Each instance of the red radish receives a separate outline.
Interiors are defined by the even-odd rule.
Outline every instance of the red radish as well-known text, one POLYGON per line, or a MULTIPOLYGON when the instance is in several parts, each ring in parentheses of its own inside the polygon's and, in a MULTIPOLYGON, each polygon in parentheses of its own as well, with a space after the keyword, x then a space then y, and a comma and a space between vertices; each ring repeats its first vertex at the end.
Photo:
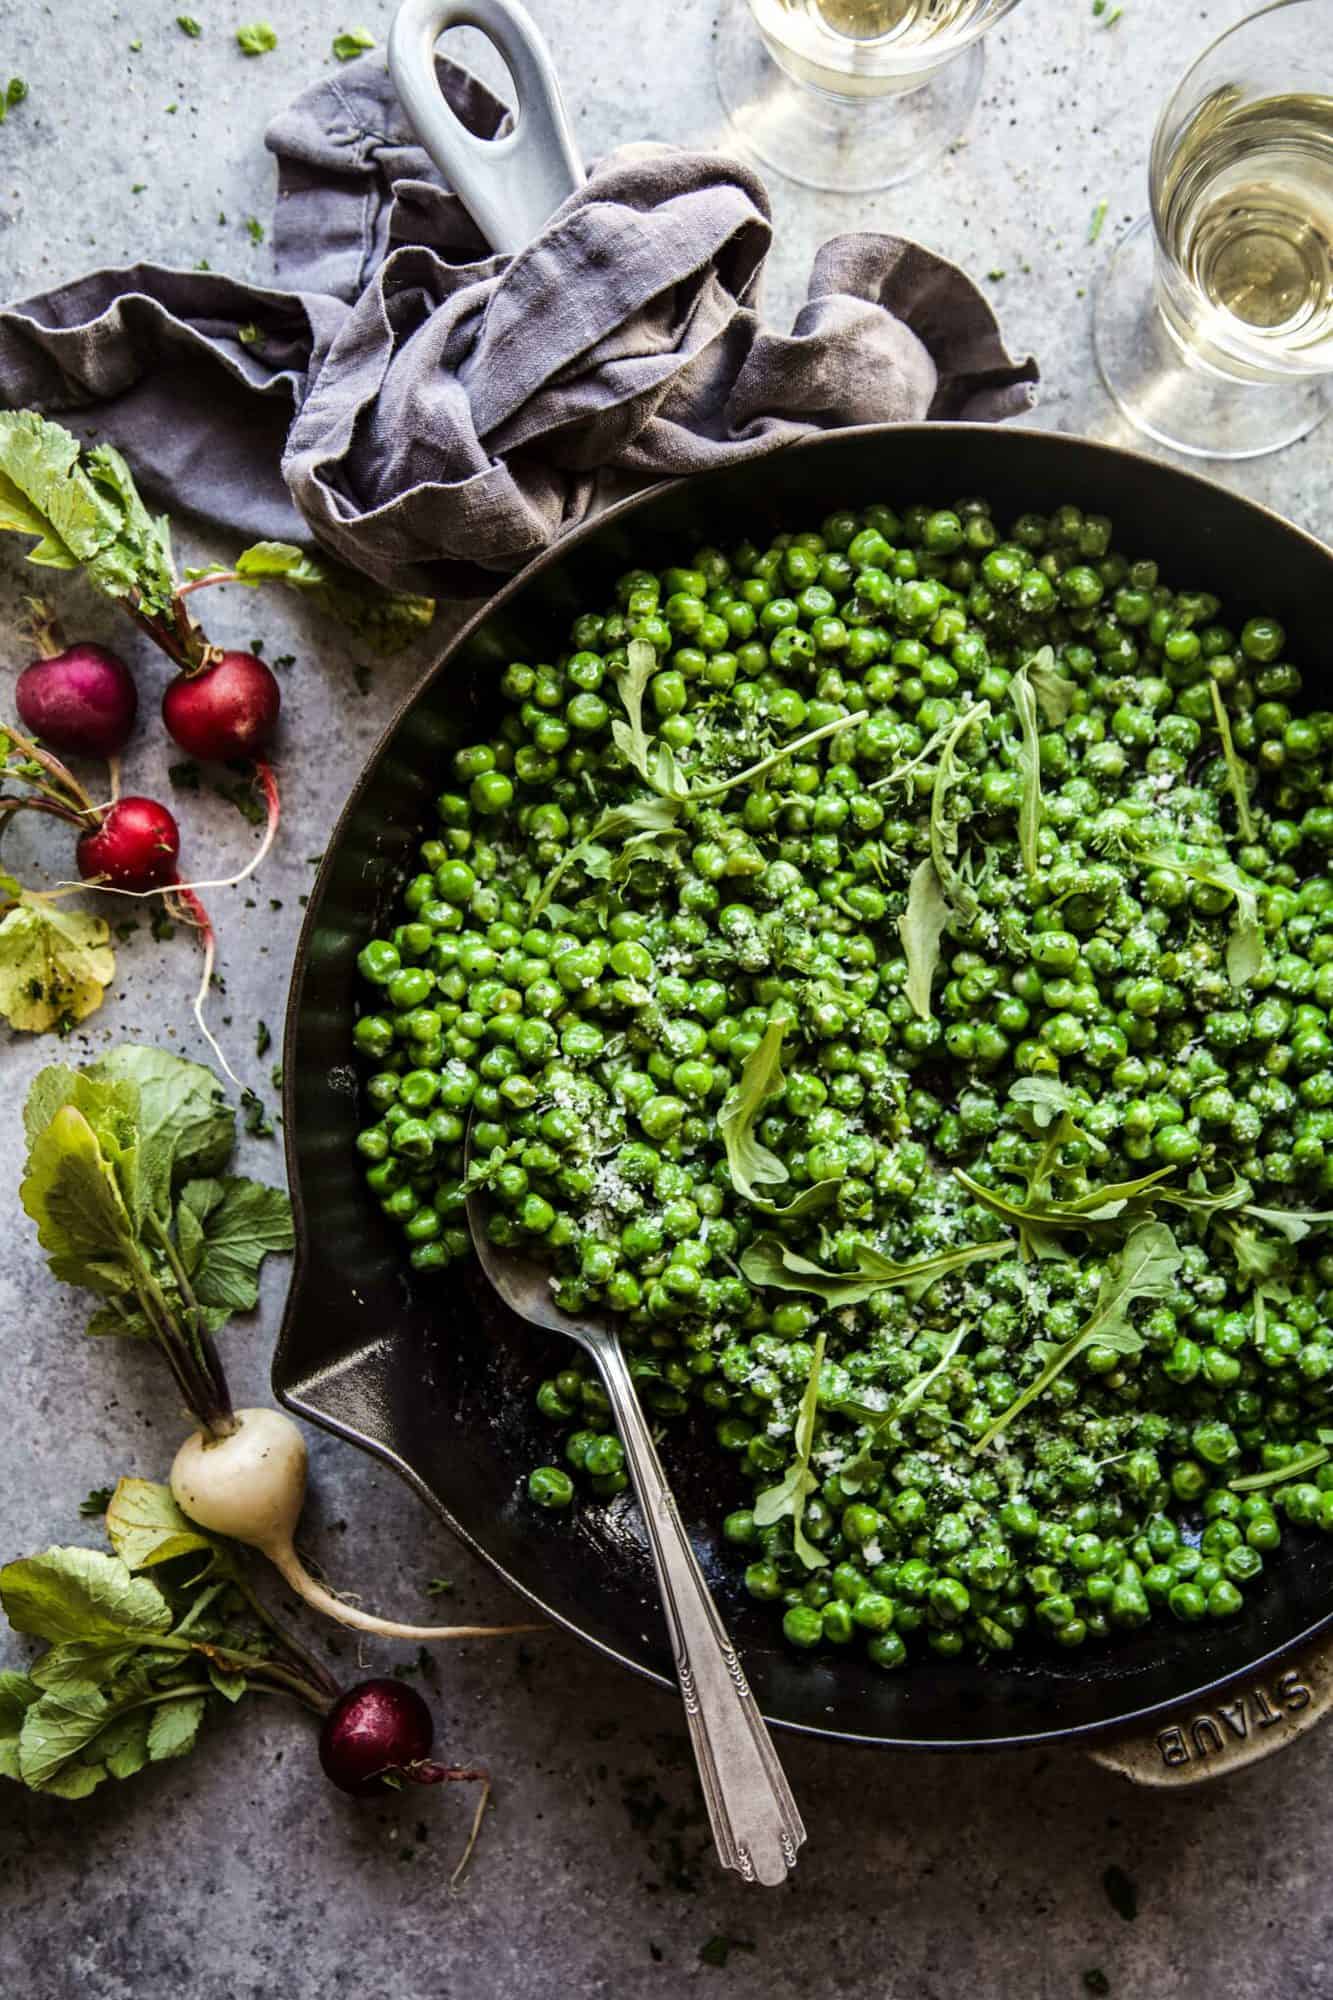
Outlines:
POLYGON ((76 856, 79 872, 84 881, 99 881, 117 889, 142 892, 168 887, 176 882, 180 837, 176 820, 164 806, 144 796, 125 796, 109 807, 93 830, 84 833, 77 843, 76 856))
POLYGON ((330 1710, 321 1729, 319 1751, 322 1767, 332 1783, 353 1796, 365 1796, 385 1791, 385 1775, 420 1783, 432 1783, 464 1779, 485 1781, 486 1772, 439 1765, 428 1761, 434 1735, 433 1715, 420 1693, 399 1680, 376 1677, 345 1691, 330 1710))
POLYGON ((131 735, 137 712, 137 692, 132 676, 122 660, 112 651, 92 643, 80 643, 31 663, 19 676, 15 692, 16 709, 27 730, 62 752, 113 757, 124 748, 131 735))
POLYGON ((270 668, 256 655, 244 652, 224 652, 216 662, 195 673, 182 673, 169 683, 162 698, 162 716, 169 735, 190 755, 208 762, 257 757, 267 744, 277 724, 280 705, 279 685, 270 668))
POLYGON ((474 1851, 491 1790, 489 1774, 484 1770, 442 1765, 429 1760, 434 1731, 433 1717, 421 1695, 399 1680, 376 1677, 345 1691, 326 1714, 319 1740, 319 1756, 324 1773, 336 1787, 353 1796, 374 1796, 409 1782, 427 1784, 455 1781, 476 1781, 482 1787, 464 1854, 450 1876, 451 1888, 460 1882, 474 1851))

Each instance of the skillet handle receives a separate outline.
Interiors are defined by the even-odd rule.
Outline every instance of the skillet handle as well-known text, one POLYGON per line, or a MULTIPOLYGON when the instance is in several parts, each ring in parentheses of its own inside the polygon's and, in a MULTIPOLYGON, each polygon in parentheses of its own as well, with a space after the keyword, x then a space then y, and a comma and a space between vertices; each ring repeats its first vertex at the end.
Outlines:
POLYGON ((534 21, 518 0, 404 0, 391 26, 387 62, 396 91, 420 140, 495 251, 514 255, 532 241, 552 214, 586 180, 579 150, 549 51, 534 21), (454 26, 475 26, 494 44, 509 69, 518 101, 515 128, 503 137, 486 141, 467 130, 446 102, 438 86, 433 56, 439 36, 454 26))
POLYGON ((1237 1681, 1206 1708, 1180 1712, 1151 1729, 1100 1742, 1087 1753, 1094 1763, 1139 1785, 1160 1790, 1179 1790, 1226 1776, 1282 1750, 1333 1710, 1333 1639, 1322 1638, 1284 1657, 1263 1679, 1237 1681))

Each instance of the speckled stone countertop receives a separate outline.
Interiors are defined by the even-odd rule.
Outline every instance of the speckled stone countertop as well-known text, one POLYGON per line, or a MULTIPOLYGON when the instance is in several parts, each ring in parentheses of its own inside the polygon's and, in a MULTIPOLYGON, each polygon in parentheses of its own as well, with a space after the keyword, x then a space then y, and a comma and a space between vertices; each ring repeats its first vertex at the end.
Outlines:
MULTIPOLYGON (((196 1755, 72 1805, 5 1788, 0 1799, 0 1985, 28 2000, 290 2000, 667 1995, 716 1987, 745 2000, 807 2000, 810 1995, 1076 2000, 1087 1992, 1168 2000, 1317 1996, 1333 1991, 1333 1918, 1325 1863, 1333 1730, 1243 1776, 1180 1798, 1137 1793, 1072 1753, 953 1758, 860 1754, 790 1737, 781 1746, 811 1834, 798 1871, 779 1896, 749 1891, 714 1868, 676 1702, 558 1637, 440 1654, 426 1683, 449 1755, 491 1765, 497 1797, 473 1871, 457 1896, 446 1885, 470 1812, 462 1789, 357 1805, 324 1786, 300 1715, 259 1704, 209 1730, 196 1755), (1108 1867, 1133 1878, 1138 1916, 1119 1915, 1103 1884, 1108 1867)), ((359 0, 346 18, 311 0, 194 0, 198 40, 175 27, 176 0, 8 0, 0 15, 0 71, 24 75, 31 94, 0 129, 0 297, 22 296, 96 265, 148 259, 266 274, 269 252, 245 227, 271 207, 273 168, 260 140, 268 117, 329 65, 331 35, 363 21, 384 41, 390 0, 359 0), (246 61, 232 31, 258 13, 278 28, 276 52, 246 61)), ((997 300, 1012 347, 1037 351, 1046 377, 1038 422, 1108 438, 1121 435, 1091 364, 1089 289, 1115 235, 1143 206, 1147 139, 1168 82, 1212 35, 1250 11, 1243 0, 1129 0, 1111 29, 1086 0, 1026 0, 991 39, 984 99, 969 139, 924 178, 879 197, 843 200, 773 183, 777 231, 767 304, 788 322, 818 242, 846 227, 899 229, 968 264, 997 300)), ((0 1034, 0 1319, 7 1354, 0 1417, 0 1557, 95 1536, 77 1514, 84 1492, 127 1471, 162 1477, 180 1427, 169 1382, 151 1357, 84 1341, 79 1300, 50 1283, 15 1201, 21 1095, 53 1045, 0 1034)), ((426 654, 357 677, 358 655, 300 609, 274 598, 228 615, 301 661, 284 693, 301 752, 286 759, 287 827, 251 910, 243 890, 219 898, 228 1030, 248 1051, 259 1021, 279 1024, 310 862, 368 748, 426 654)), ((709 141, 721 132, 711 70, 714 0, 530 0, 553 45, 588 154, 635 137, 709 141)), ((451 1614, 500 1619, 512 1602, 388 1473, 323 1436, 314 1438, 309 1543, 338 1578, 371 1580, 379 1606, 426 1619, 425 1579, 452 1578, 451 1614)), ((144 928, 123 948, 112 997, 72 1045, 79 1054, 179 1024, 188 1051, 189 940, 158 947, 144 928)), ((1219 475, 1327 537, 1333 530, 1329 444, 1318 436, 1278 457, 1219 475)), ((271 1271, 260 1318, 232 1334, 228 1363, 240 1401, 262 1398, 285 1276, 271 1271)), ((241 856, 251 835, 227 804, 205 797, 188 802, 194 851, 241 856)), ((9 546, 0 550, 0 678, 22 660, 13 624, 32 577, 9 546)), ((135 782, 161 788, 168 747, 150 730, 133 749, 135 782)), ((114 614, 70 586, 60 593, 88 636, 110 636, 114 614)), ((22 832, 13 853, 60 872, 60 842, 22 832)), ((278 1148, 247 1141, 248 1170, 278 1175, 278 1148)), ((381 1671, 408 1654, 371 1645, 363 1659, 381 1671)), ((25 1650, 6 1633, 0 1655, 18 1665, 25 1650)), ((223 553, 185 538, 191 560, 223 553)))

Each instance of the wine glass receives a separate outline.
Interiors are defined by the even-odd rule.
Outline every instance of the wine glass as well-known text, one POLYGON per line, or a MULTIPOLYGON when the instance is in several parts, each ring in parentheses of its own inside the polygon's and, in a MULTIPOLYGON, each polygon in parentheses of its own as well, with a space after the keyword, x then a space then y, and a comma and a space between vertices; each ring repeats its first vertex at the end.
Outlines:
POLYGON ((1149 176, 1150 210, 1118 245, 1100 286, 1094 312, 1094 345, 1103 382, 1126 417, 1142 432, 1182 453, 1232 459, 1262 455, 1305 436, 1328 411, 1333 380, 1333 0, 1277 0, 1220 36, 1187 72, 1162 112, 1153 142, 1149 176))
POLYGON ((1019 0, 725 0, 718 33, 717 78, 722 104, 742 148, 787 177, 810 187, 852 193, 880 190, 918 172, 961 135, 978 99, 984 65, 981 39, 1019 0))

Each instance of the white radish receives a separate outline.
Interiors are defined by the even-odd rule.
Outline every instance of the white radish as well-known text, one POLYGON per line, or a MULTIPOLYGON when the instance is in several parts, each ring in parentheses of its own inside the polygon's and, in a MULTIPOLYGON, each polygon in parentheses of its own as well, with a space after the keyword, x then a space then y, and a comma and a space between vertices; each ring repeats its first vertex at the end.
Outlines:
POLYGON ((342 1601, 309 1575, 296 1553, 293 1540, 305 1498, 308 1454, 300 1430, 284 1413, 266 1407, 235 1410, 232 1429, 221 1436, 196 1429, 182 1445, 173 1462, 169 1485, 178 1507, 200 1527, 259 1550, 277 1569, 291 1588, 315 1609, 348 1626, 382 1636, 423 1642, 508 1635, 543 1629, 534 1623, 497 1626, 416 1626, 378 1618, 342 1601))

